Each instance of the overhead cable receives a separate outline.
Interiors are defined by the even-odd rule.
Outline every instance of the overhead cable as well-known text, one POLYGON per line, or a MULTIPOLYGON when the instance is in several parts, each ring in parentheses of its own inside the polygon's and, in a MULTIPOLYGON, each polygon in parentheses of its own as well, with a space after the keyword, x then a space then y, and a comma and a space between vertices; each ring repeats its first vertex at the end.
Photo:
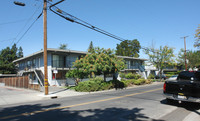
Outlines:
MULTIPOLYGON (((55 6, 62 2, 65 0, 59 0, 61 1, 57 2, 54 4, 48 3, 51 4, 49 8, 52 12, 69 21, 73 23, 77 23, 78 24, 86 27, 93 30, 105 35, 109 36, 109 37, 113 38, 122 42, 128 39, 124 39, 108 32, 99 28, 88 23, 68 13, 62 10, 55 6)), ((145 47, 140 46, 142 47, 140 48, 148 51, 152 51, 149 48, 145 47)))
POLYGON ((35 20, 29 27, 25 32, 18 40, 16 43, 17 44, 26 34, 35 23, 41 16, 43 14, 41 13, 35 20))

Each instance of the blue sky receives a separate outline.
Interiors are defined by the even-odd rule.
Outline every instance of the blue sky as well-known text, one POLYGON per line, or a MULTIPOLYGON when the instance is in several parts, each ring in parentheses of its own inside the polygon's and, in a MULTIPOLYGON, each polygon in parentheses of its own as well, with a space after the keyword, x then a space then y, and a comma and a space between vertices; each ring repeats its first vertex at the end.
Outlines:
MULTIPOLYGON (((195 39, 194 37, 195 31, 200 23, 200 15, 199 17, 200 9, 200 0, 65 0, 64 2, 57 6, 63 10, 91 24, 118 36, 128 40, 138 39, 142 47, 149 47, 153 44, 156 48, 167 45, 167 46, 175 48, 176 55, 180 49, 184 47, 184 41, 180 38, 184 36, 190 36, 186 39, 187 49, 190 50, 196 50, 193 46, 195 39)), ((111 38, 79 25, 67 21, 48 10, 48 48, 58 48, 62 44, 67 44, 69 49, 73 50, 86 51, 88 48, 90 42, 93 41, 93 45, 105 48, 110 48, 115 49, 116 45, 120 43, 120 41, 111 38)), ((0 9, 0 50, 12 45, 12 44, 17 42, 24 33, 42 11, 42 0, 17 0, 26 4, 26 7, 17 6, 13 4, 14 0, 1 0, 0 9)), ((27 33, 17 44, 18 48, 20 45, 23 49, 25 56, 40 50, 43 48, 43 19, 41 16, 27 33)), ((148 58, 141 49, 140 58, 148 58)), ((53 0, 53 4, 59 0, 53 0)))

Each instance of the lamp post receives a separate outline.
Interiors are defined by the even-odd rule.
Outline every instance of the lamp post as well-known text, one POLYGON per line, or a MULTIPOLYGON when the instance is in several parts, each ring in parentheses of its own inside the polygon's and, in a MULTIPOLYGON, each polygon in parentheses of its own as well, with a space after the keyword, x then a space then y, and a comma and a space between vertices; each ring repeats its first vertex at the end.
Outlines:
MULTIPOLYGON (((48 95, 48 75, 47 60, 47 0, 43 0, 43 28, 44 34, 43 32, 44 36, 44 53, 43 51, 44 55, 43 53, 44 59, 44 83, 45 91, 45 95, 48 95)), ((14 1, 14 4, 17 5, 21 6, 25 6, 25 3, 19 2, 14 1)))

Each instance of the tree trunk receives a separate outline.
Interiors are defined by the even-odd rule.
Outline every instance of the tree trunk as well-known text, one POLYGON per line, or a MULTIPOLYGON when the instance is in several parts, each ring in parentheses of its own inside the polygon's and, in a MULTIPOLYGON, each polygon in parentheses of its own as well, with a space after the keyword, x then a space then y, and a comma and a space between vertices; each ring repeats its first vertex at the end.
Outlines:
POLYGON ((106 74, 104 72, 104 82, 106 82, 106 74))
POLYGON ((80 80, 81 79, 77 78, 75 80, 75 85, 77 86, 80 80))
POLYGON ((116 75, 115 77, 115 72, 113 75, 113 80, 117 80, 116 75))

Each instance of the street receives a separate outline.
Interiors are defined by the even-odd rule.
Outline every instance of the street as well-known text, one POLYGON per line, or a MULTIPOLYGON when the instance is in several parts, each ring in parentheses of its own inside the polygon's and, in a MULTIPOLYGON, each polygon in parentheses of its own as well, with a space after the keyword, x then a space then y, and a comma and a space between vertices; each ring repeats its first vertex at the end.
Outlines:
POLYGON ((99 93, 93 93, 85 95, 46 100, 37 101, 18 104, 14 104, 5 106, 1 106, 0 111, 0 120, 11 121, 19 121, 23 120, 34 121, 119 121, 132 121, 136 120, 141 121, 145 120, 156 121, 186 121, 192 118, 198 121, 198 117, 196 117, 200 115, 200 105, 193 103, 179 103, 177 102, 169 103, 163 98, 162 93, 162 84, 155 85, 141 86, 134 88, 110 91, 99 93))

